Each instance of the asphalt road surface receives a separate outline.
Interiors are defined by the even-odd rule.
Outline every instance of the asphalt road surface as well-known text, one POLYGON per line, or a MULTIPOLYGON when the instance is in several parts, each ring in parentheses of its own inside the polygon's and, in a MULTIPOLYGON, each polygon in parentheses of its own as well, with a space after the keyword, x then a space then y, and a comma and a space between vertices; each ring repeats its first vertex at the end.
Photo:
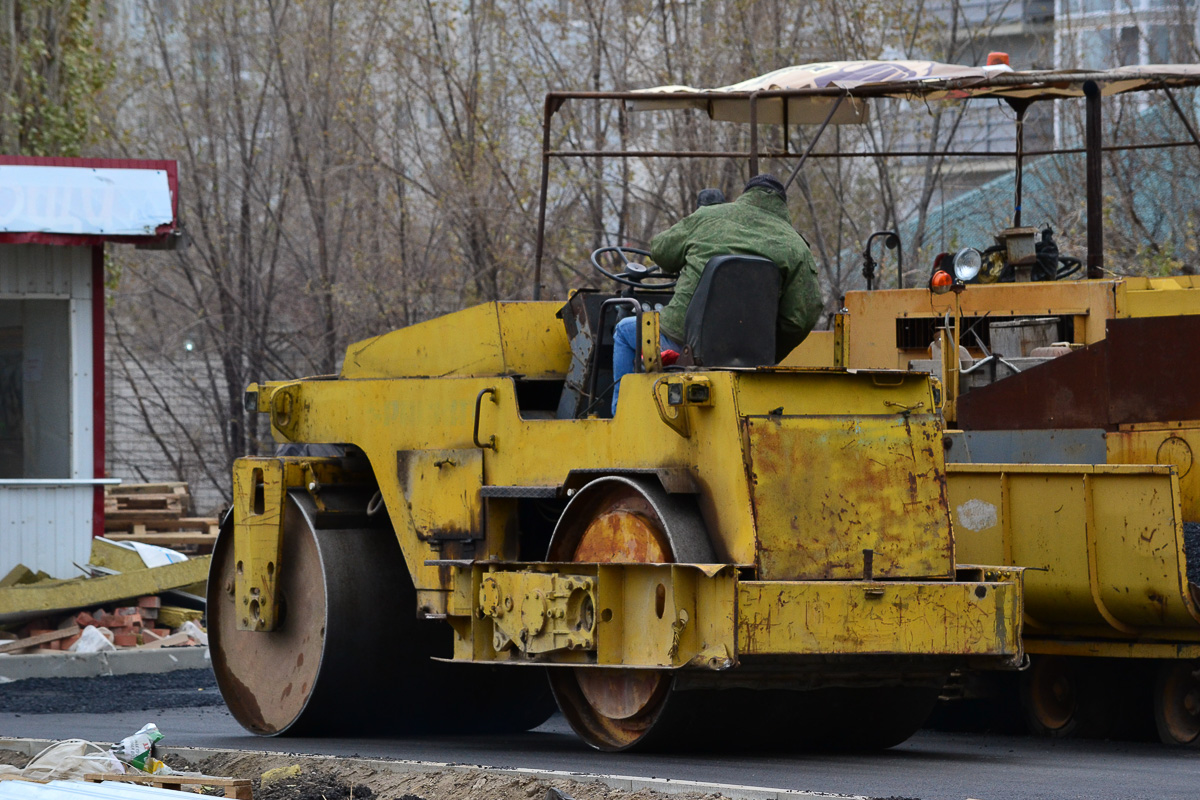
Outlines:
POLYGON ((516 737, 432 737, 397 739, 302 739, 258 738, 245 733, 221 706, 92 714, 65 713, 33 714, 0 710, 0 736, 60 739, 74 736, 102 742, 123 738, 151 720, 167 735, 163 744, 403 759, 681 779, 885 797, 1023 800, 1029 798, 1200 798, 1200 751, 1177 751, 1154 744, 1110 742, 1065 742, 1010 736, 922 732, 898 748, 874 754, 700 755, 599 754, 583 746, 557 715, 536 731, 516 737))

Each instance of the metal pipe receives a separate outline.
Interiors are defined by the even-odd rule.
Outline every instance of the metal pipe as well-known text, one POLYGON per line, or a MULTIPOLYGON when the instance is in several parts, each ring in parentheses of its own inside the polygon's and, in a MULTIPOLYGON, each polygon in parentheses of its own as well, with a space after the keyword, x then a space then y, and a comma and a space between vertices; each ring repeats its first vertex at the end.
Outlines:
MULTIPOLYGON (((838 95, 833 106, 818 130, 806 148, 799 161, 784 185, 786 191, 794 181, 823 133, 840 107, 841 104, 846 95, 838 95)), ((787 104, 785 99, 784 104, 786 109, 787 104)), ((785 128, 785 142, 787 137, 785 128)))
POLYGON ((548 193, 548 179, 550 156, 550 128, 553 115, 560 106, 562 101, 555 101, 549 93, 545 98, 543 128, 542 158, 539 197, 539 210, 535 248, 535 264, 533 298, 536 301, 541 299, 541 282, 548 193))
POLYGON ((1015 182, 1014 215, 1013 227, 1021 227, 1023 171, 1024 129, 1024 119, 1028 107, 1027 103, 1016 106, 1016 120, 1015 143, 1016 147, 1015 158, 1015 182))
POLYGON ((1083 84, 1086 101, 1086 126, 1085 130, 1087 210, 1087 277, 1092 280, 1103 276, 1103 221, 1101 119, 1101 93, 1098 83, 1090 80, 1083 84))

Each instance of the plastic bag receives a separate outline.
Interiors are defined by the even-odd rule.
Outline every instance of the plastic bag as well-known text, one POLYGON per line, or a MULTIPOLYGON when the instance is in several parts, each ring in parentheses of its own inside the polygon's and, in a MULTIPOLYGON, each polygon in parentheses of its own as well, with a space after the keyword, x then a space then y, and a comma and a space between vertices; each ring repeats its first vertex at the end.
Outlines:
POLYGON ((0 775, 15 775, 40 781, 81 779, 85 774, 124 774, 127 770, 113 755, 96 744, 80 739, 68 739, 50 745, 33 758, 24 768, 0 765, 0 775))
POLYGON ((151 751, 154 743, 162 739, 163 735, 154 723, 148 723, 131 736, 127 737, 112 747, 112 754, 122 761, 141 771, 147 771, 147 761, 152 758, 151 751))
POLYGON ((144 771, 151 774, 170 775, 179 774, 163 762, 153 757, 150 757, 145 760, 144 771))
POLYGON ((69 652, 84 653, 90 653, 106 651, 112 651, 116 649, 111 639, 112 634, 106 629, 102 630, 89 624, 82 632, 79 639, 68 648, 69 652), (109 633, 108 637, 104 636, 105 631, 109 633))
POLYGON ((199 644, 208 646, 208 639, 207 635, 197 624, 192 621, 188 620, 178 630, 177 632, 186 633, 199 644))

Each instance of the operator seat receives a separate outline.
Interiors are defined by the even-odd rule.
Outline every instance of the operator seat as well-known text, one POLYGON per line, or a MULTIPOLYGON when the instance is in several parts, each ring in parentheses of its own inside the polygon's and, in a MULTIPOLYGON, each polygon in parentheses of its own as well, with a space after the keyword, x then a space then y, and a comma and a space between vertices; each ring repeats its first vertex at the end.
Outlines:
POLYGON ((749 255, 724 255, 713 257, 708 262, 686 311, 684 352, 677 363, 709 367, 756 367, 776 364, 776 325, 782 278, 778 267, 771 259, 749 255))

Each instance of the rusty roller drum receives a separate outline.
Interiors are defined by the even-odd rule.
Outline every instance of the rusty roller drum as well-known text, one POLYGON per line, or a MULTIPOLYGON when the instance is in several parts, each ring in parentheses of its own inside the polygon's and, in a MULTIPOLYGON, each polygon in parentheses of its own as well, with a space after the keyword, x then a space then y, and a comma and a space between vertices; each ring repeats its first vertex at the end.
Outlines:
MULTIPOLYGON (((577 493, 564 510, 550 541, 548 561, 574 562, 635 563, 713 563, 712 549, 694 500, 688 495, 669 495, 652 479, 614 476, 594 480, 577 493)), ((600 750, 622 750, 637 746, 645 747, 663 738, 663 731, 671 727, 667 707, 680 704, 672 700, 674 677, 670 671, 609 668, 559 668, 550 668, 550 682, 560 709, 573 729, 590 745, 600 750)))
MULTIPOLYGON (((804 749, 872 750, 898 745, 918 729, 933 708, 944 676, 920 676, 908 684, 893 679, 890 685, 811 686, 798 674, 792 679, 776 665, 763 673, 747 665, 720 674, 638 669, 568 667, 550 668, 550 684, 563 715, 578 735, 597 750, 745 750, 794 751, 804 749)), ((548 561, 628 563, 715 563, 715 555, 693 496, 666 493, 655 479, 613 476, 588 483, 568 504, 552 536, 548 561)))
POLYGON ((530 729, 545 721, 555 708, 542 669, 501 670, 495 667, 445 664, 430 659, 451 655, 451 630, 441 622, 417 620, 414 586, 391 528, 321 529, 315 525, 315 507, 306 493, 293 491, 286 500, 279 584, 283 620, 274 632, 237 631, 233 591, 234 569, 232 514, 225 522, 214 551, 208 591, 208 618, 214 670, 221 693, 236 721, 258 735, 410 734, 421 733, 508 732, 530 729))

